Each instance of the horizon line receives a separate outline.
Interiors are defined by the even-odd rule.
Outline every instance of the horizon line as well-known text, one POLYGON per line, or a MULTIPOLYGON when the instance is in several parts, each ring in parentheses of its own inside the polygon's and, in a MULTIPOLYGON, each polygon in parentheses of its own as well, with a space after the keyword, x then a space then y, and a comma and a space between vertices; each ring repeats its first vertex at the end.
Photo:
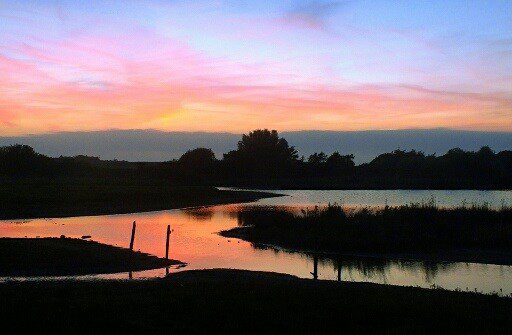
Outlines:
POLYGON ((96 133, 119 132, 148 132, 168 134, 219 134, 240 135, 261 129, 276 130, 279 134, 288 133, 304 133, 308 132, 325 133, 360 133, 383 132, 412 132, 416 131, 420 132, 437 131, 445 131, 465 133, 485 133, 508 134, 512 134, 512 131, 502 130, 470 130, 444 127, 428 128, 410 128, 388 129, 373 129, 351 130, 336 130, 314 129, 288 130, 280 130, 267 127, 261 127, 242 132, 222 131, 205 131, 168 130, 164 130, 153 128, 130 128, 126 129, 120 128, 113 128, 93 130, 79 130, 73 131, 69 130, 44 132, 38 133, 31 133, 11 135, 0 135, 0 138, 32 137, 49 135, 66 134, 79 134, 96 133))

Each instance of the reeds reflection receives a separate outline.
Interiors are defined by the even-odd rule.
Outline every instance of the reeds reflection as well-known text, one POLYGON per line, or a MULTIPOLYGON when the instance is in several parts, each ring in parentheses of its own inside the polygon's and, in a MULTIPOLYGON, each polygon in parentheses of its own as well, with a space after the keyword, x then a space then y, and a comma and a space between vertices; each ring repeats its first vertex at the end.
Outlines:
POLYGON ((282 249, 271 246, 255 243, 251 243, 253 248, 270 251, 271 250, 276 254, 282 253, 291 254, 299 254, 303 257, 307 258, 310 264, 310 272, 315 273, 315 258, 318 263, 317 270, 317 278, 326 278, 338 280, 338 272, 340 272, 341 280, 353 280, 361 276, 369 280, 384 283, 388 283, 388 276, 398 269, 406 273, 420 274, 426 284, 431 284, 435 283, 437 275, 441 272, 447 272, 455 270, 463 264, 468 267, 470 263, 444 262, 414 261, 406 260, 390 259, 366 256, 340 255, 334 255, 295 251, 282 249), (318 268, 322 269, 323 273, 318 273, 318 268), (337 277, 332 276, 333 272, 337 277))
POLYGON ((202 221, 207 221, 211 220, 214 214, 214 213, 211 207, 198 207, 196 208, 189 208, 181 210, 185 213, 185 214, 190 216, 197 220, 202 221))

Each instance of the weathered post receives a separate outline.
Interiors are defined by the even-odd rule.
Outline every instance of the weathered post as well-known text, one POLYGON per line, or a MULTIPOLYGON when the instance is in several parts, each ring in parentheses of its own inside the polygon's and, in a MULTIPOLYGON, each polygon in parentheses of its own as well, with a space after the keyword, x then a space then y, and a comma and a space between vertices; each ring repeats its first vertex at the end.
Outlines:
POLYGON ((339 260, 337 266, 337 279, 339 283, 341 280, 341 260, 339 260))
POLYGON ((313 258, 313 263, 314 267, 313 272, 310 273, 313 275, 313 279, 318 279, 318 258, 315 254, 313 258))
POLYGON ((166 239, 166 246, 165 257, 168 261, 169 257, 169 246, 170 236, 171 232, 170 225, 167 226, 166 239))
POLYGON ((130 250, 133 251, 134 240, 135 236, 136 226, 136 221, 134 221, 132 227, 131 237, 130 244, 130 250))

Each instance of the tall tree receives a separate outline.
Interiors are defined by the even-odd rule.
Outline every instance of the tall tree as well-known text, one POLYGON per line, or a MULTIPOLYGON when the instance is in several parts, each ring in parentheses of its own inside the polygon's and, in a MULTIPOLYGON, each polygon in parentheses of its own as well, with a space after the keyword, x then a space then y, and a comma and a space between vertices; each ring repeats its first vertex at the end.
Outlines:
POLYGON ((298 154, 294 147, 289 145, 285 138, 280 138, 276 130, 262 129, 264 130, 256 130, 242 136, 242 140, 238 142, 237 150, 231 151, 224 155, 224 160, 227 165, 235 168, 238 175, 242 176, 261 177, 273 177, 285 173, 291 169, 298 159, 298 154))

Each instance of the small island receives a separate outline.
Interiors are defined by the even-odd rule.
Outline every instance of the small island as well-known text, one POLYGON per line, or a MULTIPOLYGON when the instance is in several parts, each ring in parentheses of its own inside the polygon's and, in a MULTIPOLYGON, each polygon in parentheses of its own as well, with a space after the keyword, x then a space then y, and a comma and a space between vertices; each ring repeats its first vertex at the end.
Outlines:
POLYGON ((470 262, 505 265, 512 265, 512 208, 506 207, 495 209, 484 206, 461 206, 453 208, 438 207, 433 202, 427 203, 378 208, 345 209, 338 205, 329 205, 323 208, 303 209, 298 212, 290 208, 249 206, 238 213, 239 227, 220 232, 221 236, 241 239, 260 245, 273 246, 306 253, 330 255, 337 257, 344 255, 372 256, 393 259, 458 262, 470 262))

